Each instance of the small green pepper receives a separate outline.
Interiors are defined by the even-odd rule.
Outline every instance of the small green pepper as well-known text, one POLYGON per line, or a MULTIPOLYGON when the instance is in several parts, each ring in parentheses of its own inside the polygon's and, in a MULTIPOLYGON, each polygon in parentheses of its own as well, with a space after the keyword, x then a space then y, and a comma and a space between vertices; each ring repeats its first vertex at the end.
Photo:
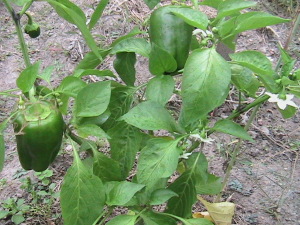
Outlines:
POLYGON ((37 38, 40 34, 41 30, 40 32, 40 25, 33 21, 31 15, 29 13, 25 13, 28 18, 28 22, 25 27, 24 30, 24 32, 30 36, 32 38, 37 38))

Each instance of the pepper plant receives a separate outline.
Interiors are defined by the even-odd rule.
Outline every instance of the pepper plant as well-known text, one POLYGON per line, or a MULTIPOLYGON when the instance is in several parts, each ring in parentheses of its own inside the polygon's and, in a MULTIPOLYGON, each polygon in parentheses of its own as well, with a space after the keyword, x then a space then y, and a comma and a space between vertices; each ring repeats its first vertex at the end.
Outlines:
MULTIPOLYGON (((49 141, 56 139, 60 147, 61 129, 73 149, 74 162, 65 175, 61 189, 60 200, 64 224, 69 225, 123 224, 170 225, 180 222, 189 225, 196 224, 203 225, 223 222, 229 224, 231 219, 224 221, 211 212, 212 221, 202 218, 192 218, 192 207, 197 201, 197 196, 204 194, 216 195, 215 202, 218 203, 238 154, 239 148, 243 140, 254 141, 247 131, 259 107, 266 101, 276 102, 279 110, 284 118, 292 117, 297 112, 297 105, 291 101, 293 96, 300 97, 300 70, 295 69, 295 60, 280 46, 281 58, 276 68, 264 54, 258 51, 248 50, 225 55, 218 50, 218 46, 223 45, 234 52, 238 35, 242 32, 291 21, 264 12, 243 10, 256 5, 254 1, 232 0, 205 0, 201 2, 194 0, 190 6, 183 2, 161 7, 158 0, 143 0, 153 11, 150 17, 149 33, 136 29, 117 39, 109 46, 99 46, 91 33, 109 2, 105 0, 100 1, 89 21, 79 6, 67 0, 46 0, 63 19, 78 27, 90 50, 78 64, 72 74, 66 77, 55 88, 40 85, 40 79, 50 84, 51 68, 40 71, 39 61, 31 65, 19 20, 36 1, 29 0, 19 1, 3 0, 15 23, 26 65, 16 82, 18 89, 23 93, 19 95, 19 107, 1 126, 2 133, 9 122, 18 123, 17 115, 22 112, 40 122, 48 118, 48 111, 41 108, 47 101, 56 110, 65 115, 70 114, 71 119, 64 121, 65 127, 58 126, 59 134, 56 138, 49 136, 49 141), (208 162, 203 150, 212 140, 210 135, 217 132, 235 136, 240 140, 235 149, 224 178, 216 176, 208 172, 208 162), (239 105, 226 119, 219 119, 213 124, 209 122, 215 118, 211 112, 223 105, 233 85, 238 91, 239 105), (136 86, 136 76, 139 72, 135 67, 137 54, 149 59, 149 71, 154 75, 148 82, 136 86), (114 65, 115 71, 97 69, 107 56, 115 56, 114 65), (217 9, 217 15, 211 19, 199 9, 201 4, 217 9), (245 128, 235 121, 239 116, 248 111, 253 112, 245 128), (172 95, 177 95, 182 102, 180 108, 172 109, 168 103, 172 95), (111 216, 115 207, 125 207, 130 211, 125 215, 111 216), (88 75, 99 76, 100 81, 88 83, 81 78, 88 75), (80 156, 80 152, 87 152, 89 159, 85 164, 80 156), (13 2, 24 7, 17 13, 13 8, 13 2), (109 145, 109 151, 104 153, 102 149, 105 140, 109 145), (161 211, 154 210, 156 205, 165 205, 161 211), (241 98, 249 99, 248 103, 242 103, 241 98), (175 83, 179 80, 181 84, 178 90, 175 83), (31 107, 24 113, 24 105, 31 107), (117 82, 116 76, 123 82, 117 82)), ((28 119, 23 125, 25 134, 17 132, 18 150, 25 149, 24 145, 28 143, 26 156, 19 155, 22 165, 29 169, 35 169, 28 161, 35 157, 43 158, 30 148, 32 144, 37 151, 39 143, 18 142, 18 134, 26 140, 28 119)), ((47 153, 48 160, 40 161, 39 171, 46 169, 56 156, 58 150, 53 146, 45 150, 54 152, 54 156, 47 153)), ((4 161, 4 140, 1 134, 1 168, 4 161)))

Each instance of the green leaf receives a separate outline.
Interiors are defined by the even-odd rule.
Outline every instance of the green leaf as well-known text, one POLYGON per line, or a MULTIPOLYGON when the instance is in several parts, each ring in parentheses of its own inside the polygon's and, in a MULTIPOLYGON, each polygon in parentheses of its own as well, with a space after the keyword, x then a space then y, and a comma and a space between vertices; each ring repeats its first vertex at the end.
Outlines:
POLYGON ((155 190, 151 195, 149 204, 152 205, 159 205, 164 203, 170 199, 171 197, 178 196, 176 193, 168 189, 157 189, 159 190, 155 190))
POLYGON ((93 166, 93 171, 94 175, 98 176, 103 182, 112 181, 120 181, 122 180, 122 176, 121 169, 119 162, 115 160, 110 158, 102 153, 97 151, 93 151, 93 157, 94 161, 93 166))
POLYGON ((214 48, 210 48, 212 49, 196 50, 189 56, 184 69, 182 85, 182 107, 180 117, 180 123, 186 126, 193 123, 207 115, 211 111, 222 104, 225 100, 228 94, 230 81, 231 81, 231 72, 229 64, 218 54, 214 48))
POLYGON ((97 176, 93 175, 91 170, 86 168, 81 161, 77 152, 74 149, 74 161, 72 166, 68 169, 67 173, 64 177, 64 181, 60 192, 62 214, 64 221, 64 225, 85 225, 92 224, 98 217, 103 209, 104 204, 105 200, 105 194, 104 187, 101 180, 97 176))
POLYGON ((110 137, 98 126, 94 124, 82 124, 84 125, 80 125, 77 129, 79 136, 86 138, 90 136, 94 136, 101 139, 101 138, 105 138, 109 139, 110 137))
POLYGON ((251 137, 243 127, 238 124, 233 122, 234 121, 223 119, 225 120, 221 120, 217 121, 212 129, 213 130, 224 133, 232 135, 245 140, 253 141, 253 139, 251 137))
POLYGON ((148 58, 151 50, 150 44, 144 39, 142 38, 136 38, 132 37, 121 41, 114 45, 110 52, 110 54, 114 54, 124 52, 134 52, 138 54, 148 58))
POLYGON ((159 0, 144 0, 144 1, 150 9, 152 9, 161 1, 159 0))
POLYGON ((256 29, 264 27, 281 23, 289 22, 290 20, 291 19, 286 19, 274 16, 268 13, 264 12, 249 12, 242 14, 237 17, 235 22, 236 26, 233 34, 237 34, 242 32, 248 30, 256 29))
POLYGON ((177 193, 178 197, 174 197, 169 200, 167 205, 167 209, 166 212, 171 214, 185 218, 187 218, 191 217, 192 211, 192 205, 196 202, 197 198, 197 195, 195 187, 195 176, 193 170, 189 170, 185 172, 171 184, 168 188, 177 193))
POLYGON ((220 193, 222 190, 222 178, 216 176, 212 174, 207 174, 207 178, 205 181, 201 175, 201 177, 197 177, 196 190, 198 195, 199 194, 214 195, 220 193))
POLYGON ((152 43, 152 47, 149 60, 149 69, 152 74, 157 75, 161 75, 165 73, 166 72, 171 73, 169 72, 174 72, 177 68, 177 63, 174 57, 167 51, 160 47, 154 43, 152 43))
POLYGON ((107 197, 106 204, 110 206, 122 206, 129 202, 137 192, 141 190, 146 185, 141 184, 137 184, 132 182, 124 181, 120 182, 114 181, 105 184, 106 186, 106 195, 107 197))
POLYGON ((55 68, 55 66, 51 65, 53 66, 49 66, 45 68, 42 72, 42 73, 39 74, 38 77, 39 78, 45 81, 49 84, 51 83, 51 76, 55 68))
POLYGON ((76 25, 81 32, 86 42, 89 47, 100 60, 102 60, 101 54, 99 54, 99 50, 95 41, 86 25, 86 20, 85 16, 83 12, 79 7, 67 0, 58 0, 60 1, 47 0, 53 7, 59 15, 65 19, 69 22, 76 25))
POLYGON ((186 162, 187 170, 189 170, 193 171, 195 179, 195 186, 197 194, 207 194, 212 195, 220 193, 222 190, 222 185, 221 178, 209 173, 208 172, 208 162, 204 154, 202 153, 197 153, 199 152, 191 154, 186 162))
POLYGON ((22 71, 16 81, 17 87, 21 89, 23 93, 25 93, 29 91, 34 85, 34 83, 38 75, 39 70, 40 62, 36 62, 36 63, 28 67, 22 71))
POLYGON ((93 75, 99 77, 103 77, 107 76, 110 77, 114 77, 115 79, 115 76, 111 70, 101 70, 103 71, 96 69, 88 69, 82 70, 84 69, 78 69, 80 70, 76 70, 74 76, 77 77, 81 78, 81 77, 89 75, 93 75))
POLYGON ((93 29, 93 28, 101 17, 103 12, 109 1, 110 0, 101 0, 99 4, 97 6, 94 12, 91 17, 91 19, 89 23, 89 28, 90 30, 93 29))
POLYGON ((79 78, 71 76, 68 76, 64 78, 57 89, 57 91, 62 93, 68 96, 76 98, 78 94, 83 88, 87 86, 87 84, 79 78))
POLYGON ((172 140, 160 138, 153 138, 148 141, 146 146, 142 150, 138 161, 137 172, 137 179, 138 183, 145 184, 148 190, 154 190, 158 189, 156 185, 158 181, 159 181, 163 178, 167 178, 173 174, 177 167, 179 155, 181 154, 182 150, 176 146, 181 139, 172 140))
POLYGON ((101 114, 106 111, 107 108, 110 100, 111 89, 111 85, 110 81, 102 81, 104 82, 100 82, 92 83, 83 88, 78 94, 76 100, 76 112, 77 116, 88 117, 97 116, 101 114))
POLYGON ((233 0, 222 1, 218 6, 218 14, 216 18, 217 19, 223 18, 224 17, 233 15, 237 13, 241 10, 247 8, 255 6, 257 3, 253 1, 249 1, 233 0))
POLYGON ((113 219, 106 223, 106 225, 134 225, 137 218, 137 215, 119 215, 113 218, 113 219))
POLYGON ((128 175, 129 172, 132 168, 135 160, 136 154, 141 148, 142 139, 143 137, 141 132, 137 128, 123 122, 118 122, 115 126, 108 130, 107 133, 111 138, 110 140, 109 138, 111 156, 115 161, 119 163, 122 173, 122 177, 125 179, 128 175))
POLYGON ((262 53, 257 51, 249 50, 250 51, 245 51, 237 53, 231 54, 229 55, 233 62, 248 68, 254 72, 257 73, 265 75, 272 75, 273 73, 272 64, 270 60, 262 53))
POLYGON ((21 214, 14 214, 11 219, 12 222, 18 225, 19 224, 20 224, 25 221, 25 219, 23 215, 21 214))
POLYGON ((206 14, 201 12, 201 11, 186 7, 180 7, 176 8, 172 8, 170 11, 177 16, 182 19, 188 24, 195 27, 199 28, 203 30, 206 30, 209 22, 208 18, 206 14))
POLYGON ((73 24, 76 24, 76 21, 73 19, 68 10, 72 11, 77 15, 80 20, 84 21, 84 23, 86 22, 86 18, 84 13, 77 5, 73 3, 68 0, 56 0, 56 3, 53 3, 53 1, 48 1, 50 5, 54 8, 59 16, 63 18, 67 21, 73 24))
POLYGON ((154 101, 164 106, 169 100, 172 96, 175 84, 175 82, 172 76, 162 75, 160 76, 156 76, 149 81, 147 85, 146 94, 147 101, 148 100, 154 101))
POLYGON ((230 54, 231 59, 232 57, 233 62, 250 69, 251 70, 256 73, 260 80, 271 93, 275 93, 279 91, 279 86, 275 81, 276 78, 272 75, 276 73, 272 70, 272 64, 268 58, 263 54, 259 52, 255 51, 243 51, 243 52, 232 54, 230 54))
POLYGON ((183 129, 177 124, 175 120, 168 111, 165 107, 160 104, 152 101, 147 101, 139 104, 133 108, 127 113, 120 118, 120 120, 124 120, 125 122, 141 129, 150 130, 159 130, 163 129, 171 132, 175 132, 184 133, 183 129))
POLYGON ((284 110, 278 108, 280 112, 284 119, 287 119, 292 117, 296 114, 297 110, 295 107, 288 105, 287 106, 284 110))
POLYGON ((143 219, 145 225, 175 225, 178 223, 174 219, 166 215, 153 212, 154 211, 146 211, 142 213, 141 216, 143 219))
POLYGON ((136 54, 133 52, 122 52, 116 54, 116 59, 115 59, 113 64, 114 68, 122 80, 129 86, 134 86, 136 72, 135 68, 136 58, 136 54))
POLYGON ((5 219, 10 213, 10 211, 0 210, 0 219, 5 219))
POLYGON ((128 112, 131 107, 133 100, 133 94, 135 93, 136 89, 130 87, 122 86, 120 87, 114 88, 111 93, 111 99, 108 108, 110 110, 111 114, 107 121, 101 127, 105 130, 109 129, 115 126, 119 117, 123 115, 128 112))
POLYGON ((254 76, 253 72, 247 68, 234 64, 231 65, 232 77, 232 83, 241 91, 245 93, 251 97, 256 97, 256 91, 257 93, 259 86, 260 88, 260 83, 258 79, 254 76))
POLYGON ((210 221, 204 218, 191 218, 193 219, 189 219, 183 220, 183 221, 185 225, 213 225, 215 224, 210 221))
POLYGON ((224 1, 222 0, 205 0, 199 3, 201 5, 206 5, 212 7, 216 9, 218 9, 219 5, 224 1))
POLYGON ((110 50, 98 50, 99 54, 102 56, 102 60, 97 56, 96 56, 94 52, 88 52, 75 68, 75 71, 81 69, 93 69, 99 65, 108 54, 110 50))

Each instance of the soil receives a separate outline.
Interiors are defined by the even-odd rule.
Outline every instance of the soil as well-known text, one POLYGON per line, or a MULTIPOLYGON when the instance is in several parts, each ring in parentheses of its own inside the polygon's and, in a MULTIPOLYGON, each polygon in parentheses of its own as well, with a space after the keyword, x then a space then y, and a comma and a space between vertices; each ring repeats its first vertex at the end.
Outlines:
MULTIPOLYGON (((229 184, 222 196, 222 200, 230 200, 237 205, 233 224, 245 225, 249 224, 272 225, 293 225, 300 224, 300 168, 299 164, 300 132, 300 115, 299 111, 292 119, 283 120, 274 104, 266 103, 259 112, 249 131, 255 142, 245 142, 242 146, 238 161, 231 173, 229 184)), ((26 37, 32 63, 40 59, 42 68, 55 64, 55 74, 53 78, 53 86, 57 85, 65 76, 70 75, 77 64, 88 49, 76 27, 59 18, 51 7, 43 2, 35 2, 30 9, 35 19, 41 26, 42 32, 40 38, 32 39, 26 37)), ((104 15, 94 30, 97 41, 103 45, 108 45, 118 37, 127 33, 135 26, 145 30, 144 21, 151 13, 142 0, 116 0, 111 2, 105 10, 104 15)), ((0 91, 16 88, 16 80, 24 65, 13 23, 4 5, 0 2, 0 91)), ((4 169, 0 174, 0 206, 4 199, 15 197, 29 202, 31 198, 27 191, 21 188, 24 178, 29 177, 36 185, 41 185, 41 182, 33 172, 26 172, 20 168, 12 129, 10 125, 5 131, 6 156, 4 169)), ((239 36, 237 51, 248 49, 258 50, 264 53, 275 63, 279 57, 277 42, 284 44, 288 34, 291 29, 291 24, 282 24, 261 29, 245 32, 239 36)), ((208 146, 205 152, 209 160, 210 172, 223 177, 235 138, 223 135, 214 135, 214 145, 208 146)), ((49 210, 45 204, 39 204, 37 209, 27 216, 25 224, 62 224, 58 199, 56 199, 49 210), (51 218, 55 213, 59 213, 57 218, 51 218)), ((61 152, 54 163, 50 168, 54 173, 51 179, 56 185, 55 191, 59 191, 63 176, 72 162, 71 147, 65 143, 61 152)), ((258 9, 286 18, 293 18, 293 8, 289 8, 282 4, 283 1, 258 1, 258 9)), ((6 118, 15 107, 15 98, 0 96, 0 122, 6 118)), ((136 68, 139 74, 137 83, 144 83, 151 76, 148 71, 147 59, 139 56, 136 68)), ((229 98, 225 104, 214 112, 216 117, 224 117, 237 105, 234 99, 229 98)), ((76 3, 82 6, 86 15, 90 16, 99 1, 93 0, 84 1, 76 0, 76 3)), ((299 35, 297 40, 293 40, 290 50, 299 63, 299 35)), ((109 58, 102 64, 101 69, 112 69, 113 58, 109 58)), ((195 212, 204 210, 203 205, 196 203, 195 212)), ((0 224, 13 224, 10 219, 0 220, 0 224)), ((250 114, 246 114, 241 120, 247 120, 250 114)), ((207 8, 203 8, 205 12, 212 13, 207 8)), ((89 77, 92 82, 97 78, 89 77)), ((300 101, 296 100, 296 104, 300 105, 300 101)))

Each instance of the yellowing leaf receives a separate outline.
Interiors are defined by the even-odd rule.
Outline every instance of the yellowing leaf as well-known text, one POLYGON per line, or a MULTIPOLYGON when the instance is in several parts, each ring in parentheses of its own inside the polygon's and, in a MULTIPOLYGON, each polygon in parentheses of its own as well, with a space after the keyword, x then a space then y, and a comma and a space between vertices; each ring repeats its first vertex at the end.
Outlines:
POLYGON ((204 206, 205 206, 216 225, 231 225, 232 218, 234 214, 235 206, 235 204, 230 202, 211 203, 206 201, 202 198, 200 196, 196 197, 201 201, 204 206))
POLYGON ((209 212, 196 212, 192 215, 194 219, 195 218, 204 218, 213 222, 213 220, 210 215, 209 212))

